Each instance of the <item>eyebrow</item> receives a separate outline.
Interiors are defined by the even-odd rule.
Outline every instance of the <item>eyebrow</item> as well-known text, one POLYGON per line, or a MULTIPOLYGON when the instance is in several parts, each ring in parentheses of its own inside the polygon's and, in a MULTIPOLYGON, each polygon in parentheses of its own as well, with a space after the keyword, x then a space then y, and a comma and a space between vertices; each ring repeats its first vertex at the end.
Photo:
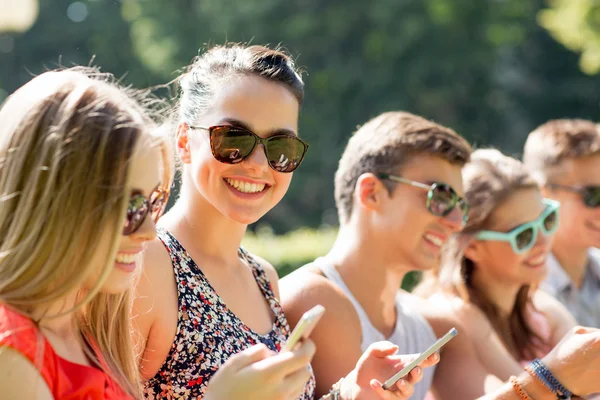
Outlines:
MULTIPOLYGON (((219 124, 226 123, 236 127, 242 128, 252 132, 254 132, 250 125, 242 121, 232 118, 224 118, 220 120, 219 124)), ((278 135, 299 136, 295 131, 283 128, 279 128, 277 129, 271 130, 267 132, 267 137, 278 135)))

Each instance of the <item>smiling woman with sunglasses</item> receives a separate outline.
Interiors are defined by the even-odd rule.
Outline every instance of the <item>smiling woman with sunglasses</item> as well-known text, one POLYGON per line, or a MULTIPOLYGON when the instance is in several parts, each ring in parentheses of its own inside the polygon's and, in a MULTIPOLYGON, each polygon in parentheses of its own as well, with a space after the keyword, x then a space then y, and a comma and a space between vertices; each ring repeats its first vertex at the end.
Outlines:
POLYGON ((417 293, 427 294, 438 293, 431 298, 445 305, 448 313, 459 313, 482 361, 499 377, 507 380, 510 375, 517 375, 528 362, 545 356, 576 323, 562 305, 536 288, 546 273, 546 260, 550 252, 552 237, 558 226, 559 203, 542 197, 536 182, 520 161, 503 155, 498 150, 476 150, 463 170, 465 197, 471 207, 468 221, 463 231, 452 238, 443 252, 441 266, 438 270, 426 276, 423 283, 416 289, 417 293), (500 339, 502 351, 490 344, 490 332, 500 339))
MULTIPOLYGON (((143 351, 140 363, 144 383, 144 396, 149 399, 181 399, 210 397, 209 380, 225 381, 220 374, 230 360, 254 345, 262 344, 276 354, 282 349, 290 333, 290 327, 280 304, 277 272, 268 262, 239 247, 248 225, 257 221, 276 205, 286 193, 295 170, 300 166, 309 146, 298 137, 298 117, 304 94, 304 85, 290 57, 281 52, 260 46, 227 45, 215 47, 200 55, 179 80, 181 91, 175 131, 175 145, 181 166, 181 190, 179 199, 161 220, 157 239, 150 243, 144 259, 144 274, 138 286, 134 308, 143 351)), ((289 364, 295 358, 284 352, 257 363, 279 373, 279 384, 267 382, 236 398, 265 399, 257 390, 263 390, 274 398, 313 400, 315 382, 310 364, 315 346, 310 340, 303 340, 298 350, 297 362, 289 364)), ((364 398, 407 399, 402 390, 384 390, 373 381, 388 379, 400 366, 393 344, 380 344, 365 352, 364 357, 340 387, 343 391, 370 396, 364 398)))
POLYGON ((156 236, 155 223, 164 210, 171 181, 170 155, 166 141, 149 133, 154 126, 145 109, 110 81, 110 76, 88 69, 76 69, 43 73, 8 97, 0 110, 0 277, 0 398, 25 399, 129 399, 141 397, 140 380, 131 338, 130 293, 144 244, 156 236))

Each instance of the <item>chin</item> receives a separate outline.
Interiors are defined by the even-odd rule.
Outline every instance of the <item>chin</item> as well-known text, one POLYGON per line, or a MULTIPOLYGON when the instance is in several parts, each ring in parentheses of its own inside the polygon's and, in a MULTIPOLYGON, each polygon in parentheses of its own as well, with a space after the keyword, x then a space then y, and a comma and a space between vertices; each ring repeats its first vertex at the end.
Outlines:
POLYGON ((99 292, 106 294, 120 294, 125 292, 129 289, 133 288, 133 273, 128 273, 126 274, 122 272, 117 270, 112 272, 102 286, 99 292))
POLYGON ((222 214, 226 216, 230 219, 236 222, 244 225, 248 225, 252 224, 256 222, 266 214, 272 207, 267 209, 263 207, 245 208, 233 207, 228 210, 221 210, 222 214))

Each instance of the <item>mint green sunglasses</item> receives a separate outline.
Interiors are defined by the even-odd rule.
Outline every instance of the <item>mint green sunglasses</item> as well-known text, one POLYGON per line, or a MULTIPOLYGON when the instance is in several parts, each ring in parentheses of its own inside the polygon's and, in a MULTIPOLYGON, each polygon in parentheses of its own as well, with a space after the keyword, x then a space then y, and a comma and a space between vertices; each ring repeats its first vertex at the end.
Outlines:
POLYGON ((475 239, 490 241, 505 241, 510 243, 513 250, 516 254, 524 253, 533 247, 537 239, 538 230, 546 236, 553 234, 558 227, 558 211, 561 204, 554 200, 544 198, 543 202, 546 206, 546 208, 539 218, 535 220, 518 226, 507 233, 487 230, 483 230, 478 232, 475 239))

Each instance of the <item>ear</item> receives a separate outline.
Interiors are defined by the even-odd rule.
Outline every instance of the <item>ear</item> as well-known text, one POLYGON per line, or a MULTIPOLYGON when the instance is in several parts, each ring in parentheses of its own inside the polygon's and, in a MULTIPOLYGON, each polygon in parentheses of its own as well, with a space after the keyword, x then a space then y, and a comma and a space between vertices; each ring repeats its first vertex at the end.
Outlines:
POLYGON ((477 263, 481 258, 481 253, 483 249, 483 244, 479 241, 473 238, 467 246, 464 252, 464 255, 471 260, 477 263))
POLYGON ((357 202, 360 206, 369 210, 375 210, 381 207, 383 197, 388 195, 387 189, 379 179, 373 173, 365 173, 358 178, 355 189, 354 195, 357 202))
POLYGON ((189 147, 189 137, 188 135, 190 130, 188 125, 184 121, 177 126, 176 139, 176 151, 182 163, 187 164, 191 163, 191 157, 189 147))

